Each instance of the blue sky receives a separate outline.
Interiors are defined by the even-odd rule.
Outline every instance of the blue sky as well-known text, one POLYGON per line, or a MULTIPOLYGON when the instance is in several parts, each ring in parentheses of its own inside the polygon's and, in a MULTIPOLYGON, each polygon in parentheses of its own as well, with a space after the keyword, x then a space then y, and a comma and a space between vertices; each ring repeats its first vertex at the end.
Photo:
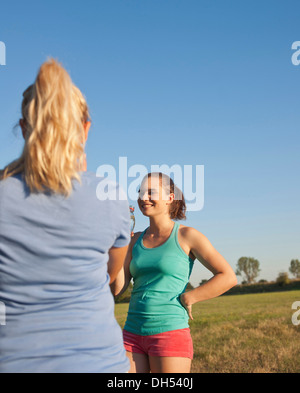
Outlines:
MULTIPOLYGON (((254 0, 250 2, 235 0, 141 0, 31 1, 12 1, 1 4, 0 21, 0 40, 7 45, 7 66, 0 66, 0 168, 21 154, 22 145, 20 131, 11 131, 19 118, 22 92, 34 79, 39 66, 49 55, 59 59, 70 73, 73 80, 86 96, 90 107, 93 123, 87 148, 89 170, 96 171, 100 165, 111 164, 118 170, 119 157, 128 157, 128 167, 139 163, 150 169, 153 164, 205 166, 205 204, 203 210, 189 213, 185 225, 192 226, 203 232, 234 268, 240 256, 252 256, 260 261, 262 270, 259 278, 271 280, 276 278, 279 272, 288 270, 291 259, 300 257, 299 241, 300 237, 299 180, 300 158, 299 114, 300 68, 291 64, 292 42, 300 40, 299 19, 300 3, 296 0, 277 1, 271 0, 254 0)), ((197 263, 191 281, 195 285, 212 275, 197 263)), ((137 230, 143 230, 149 223, 137 210, 137 230)))

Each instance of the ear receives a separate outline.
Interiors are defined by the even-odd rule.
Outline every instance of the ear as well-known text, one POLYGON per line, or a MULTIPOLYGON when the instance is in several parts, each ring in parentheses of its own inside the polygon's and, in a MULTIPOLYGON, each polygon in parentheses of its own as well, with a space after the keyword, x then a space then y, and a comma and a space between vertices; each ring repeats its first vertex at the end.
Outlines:
POLYGON ((168 202, 171 202, 167 204, 171 205, 175 199, 175 194, 174 193, 170 193, 169 200, 168 202))
POLYGON ((25 123, 24 119, 20 119, 19 122, 20 128, 21 126, 22 134, 25 141, 26 138, 26 130, 25 123))
POLYGON ((88 122, 84 123, 84 130, 85 136, 85 140, 86 142, 88 138, 88 134, 91 126, 91 122, 90 121, 86 121, 88 122))

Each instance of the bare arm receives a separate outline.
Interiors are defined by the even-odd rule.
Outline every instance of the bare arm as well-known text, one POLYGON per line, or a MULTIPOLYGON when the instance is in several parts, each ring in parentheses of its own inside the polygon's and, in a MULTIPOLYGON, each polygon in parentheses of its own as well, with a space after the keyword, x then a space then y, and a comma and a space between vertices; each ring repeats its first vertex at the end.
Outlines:
POLYGON ((130 271, 130 265, 132 258, 132 251, 133 247, 137 240, 140 235, 140 231, 139 233, 134 234, 132 238, 126 255, 124 264, 118 274, 116 278, 111 284, 111 290, 114 296, 119 296, 125 292, 129 285, 132 278, 130 271))
POLYGON ((109 250, 108 272, 108 273, 110 277, 110 284, 112 284, 116 279, 120 271, 122 270, 124 263, 125 258, 129 247, 127 246, 125 247, 119 247, 121 248, 114 247, 109 250))
POLYGON ((188 228, 186 235, 187 240, 189 243, 191 251, 196 258, 209 270, 215 275, 205 284, 186 293, 181 296, 182 303, 187 307, 191 306, 195 303, 217 297, 226 292, 237 284, 237 278, 232 268, 221 254, 216 250, 205 236, 194 228, 188 228))

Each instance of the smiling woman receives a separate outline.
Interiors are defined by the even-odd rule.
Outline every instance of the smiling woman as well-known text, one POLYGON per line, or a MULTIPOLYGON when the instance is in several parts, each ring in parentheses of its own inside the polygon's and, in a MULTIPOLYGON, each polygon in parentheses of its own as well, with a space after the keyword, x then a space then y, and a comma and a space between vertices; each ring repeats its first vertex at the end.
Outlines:
POLYGON ((192 305, 200 301, 221 295, 237 283, 236 276, 228 263, 213 247, 207 238, 195 229, 185 226, 173 221, 185 219, 186 206, 184 196, 170 177, 160 172, 147 174, 140 187, 138 204, 144 216, 148 217, 151 225, 142 232, 134 234, 126 257, 124 269, 118 276, 112 288, 114 294, 119 295, 126 290, 132 278, 134 282, 128 314, 123 334, 125 347, 131 363, 131 372, 161 372, 165 373, 190 372, 193 355, 193 344, 189 327, 189 318, 193 319, 192 312, 192 305), (189 292, 185 293, 196 258, 215 275, 212 279, 204 285, 189 292))

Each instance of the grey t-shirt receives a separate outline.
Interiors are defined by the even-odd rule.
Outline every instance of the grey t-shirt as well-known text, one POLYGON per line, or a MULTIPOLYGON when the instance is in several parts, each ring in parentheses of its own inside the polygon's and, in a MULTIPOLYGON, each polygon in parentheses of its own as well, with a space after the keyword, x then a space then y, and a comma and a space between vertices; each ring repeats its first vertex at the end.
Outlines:
MULTIPOLYGON (((114 316, 114 300, 110 290, 107 270, 108 252, 111 247, 124 247, 130 243, 130 216, 128 200, 101 200, 101 188, 98 187, 101 180, 94 173, 82 173, 82 184, 73 181, 74 191, 69 198, 48 193, 30 193, 20 174, 0 182, 0 302, 4 303, 6 310, 6 326, 0 326, 0 372, 5 373, 28 372, 102 373, 128 372, 129 363, 124 349, 121 330, 114 316)), ((115 182, 114 186, 118 197, 119 185, 115 182)))

